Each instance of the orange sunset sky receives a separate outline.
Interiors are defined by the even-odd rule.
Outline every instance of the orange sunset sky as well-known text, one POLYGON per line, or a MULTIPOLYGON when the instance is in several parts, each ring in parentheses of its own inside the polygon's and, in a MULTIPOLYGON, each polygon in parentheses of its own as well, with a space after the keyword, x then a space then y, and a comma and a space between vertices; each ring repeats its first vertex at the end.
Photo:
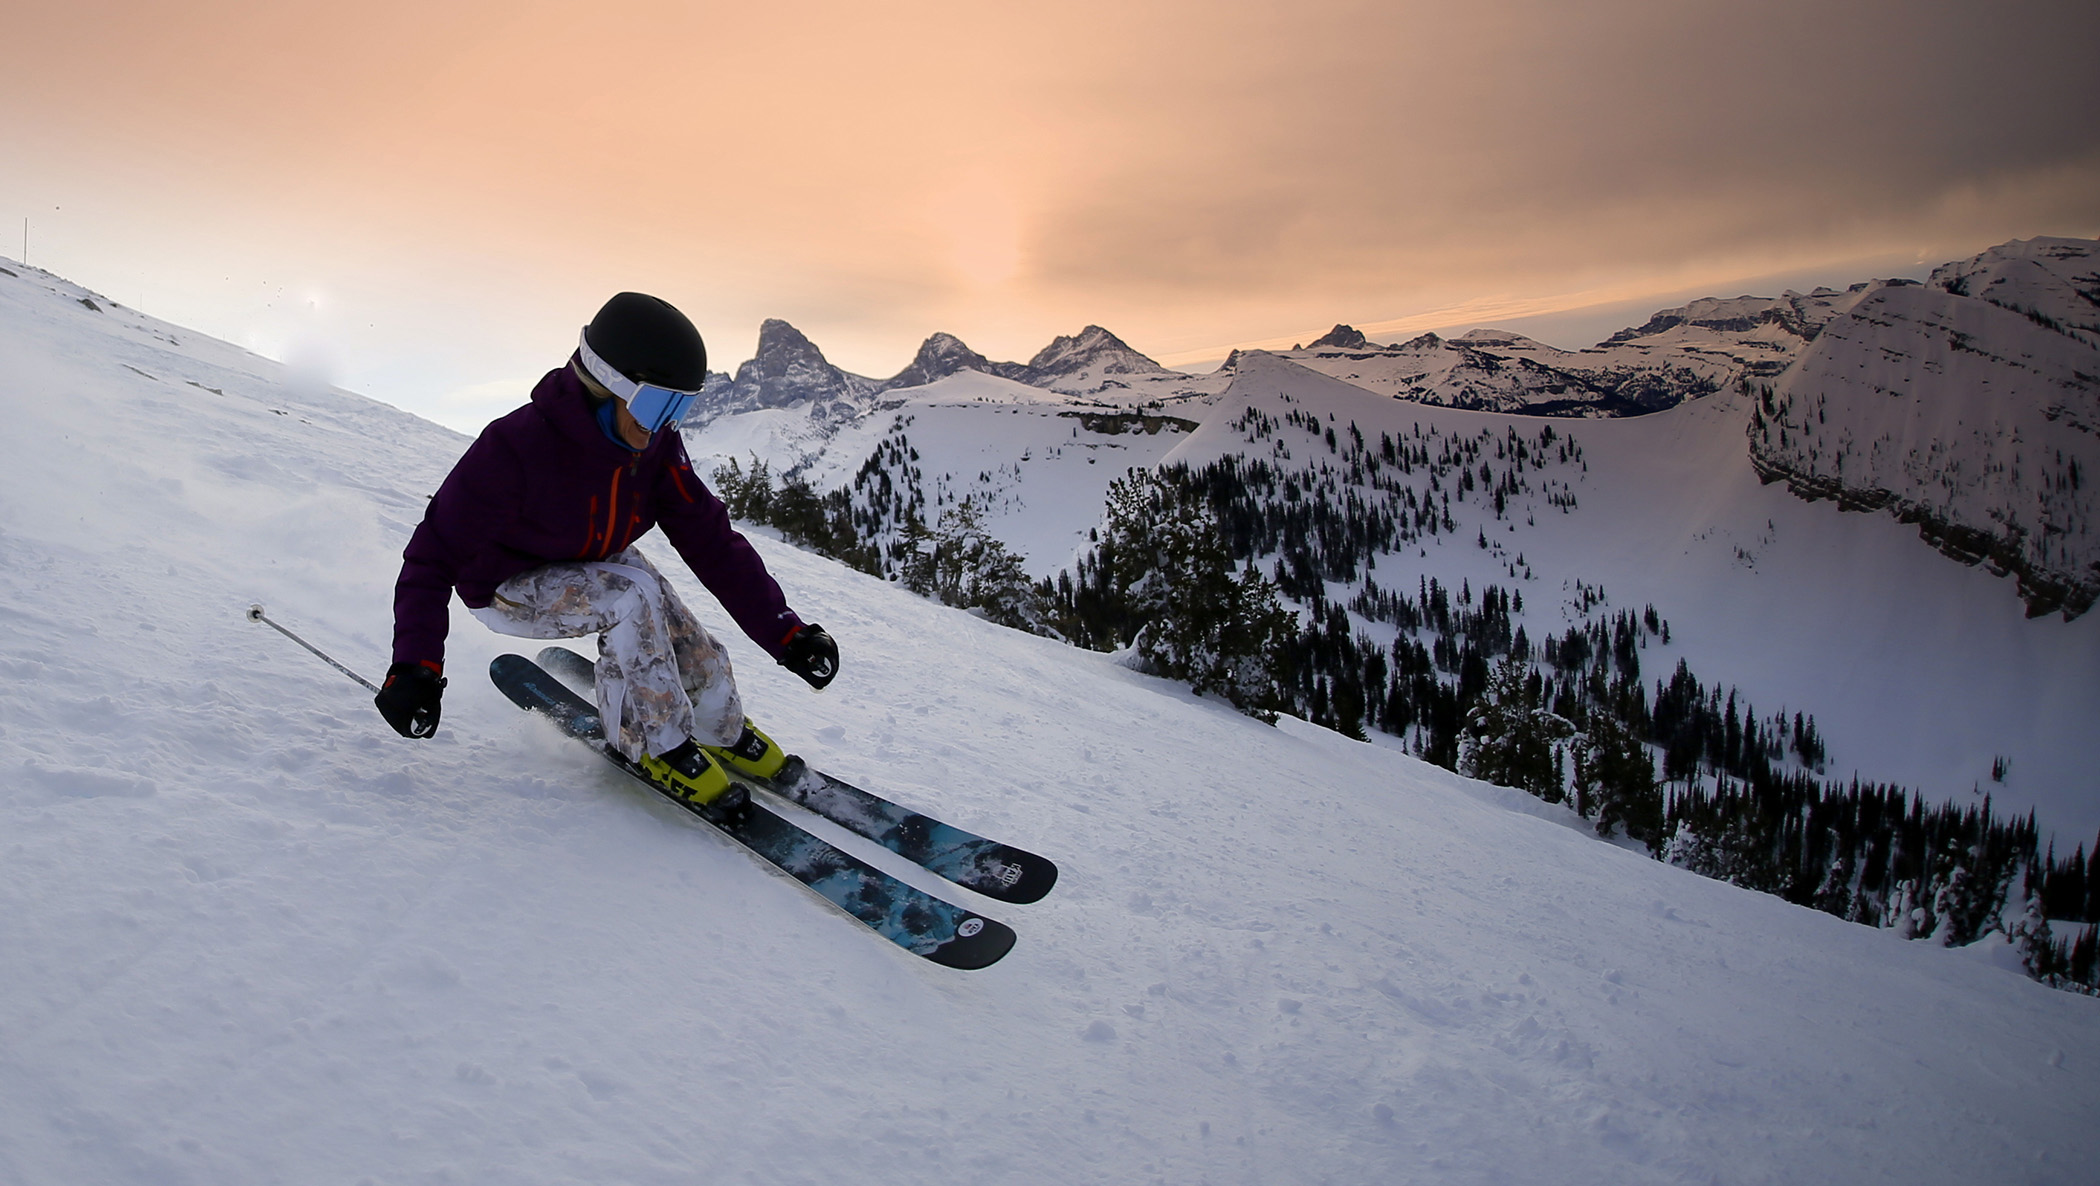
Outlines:
POLYGON ((928 333, 945 329, 991 357, 1025 359, 1052 337, 1098 322, 1165 363, 1202 368, 1241 345, 1291 345, 1344 320, 1381 336, 1494 324, 1579 346, 1682 300, 1909 274, 2014 237, 2100 234, 2100 11, 2092 0, 1400 3, 604 3, 15 2, 0 42, 0 252, 50 269, 147 312, 244 344, 328 380, 469 431, 520 401, 609 293, 627 287, 668 297, 701 326, 717 370, 749 357, 761 318, 786 317, 851 371, 892 375, 928 333))

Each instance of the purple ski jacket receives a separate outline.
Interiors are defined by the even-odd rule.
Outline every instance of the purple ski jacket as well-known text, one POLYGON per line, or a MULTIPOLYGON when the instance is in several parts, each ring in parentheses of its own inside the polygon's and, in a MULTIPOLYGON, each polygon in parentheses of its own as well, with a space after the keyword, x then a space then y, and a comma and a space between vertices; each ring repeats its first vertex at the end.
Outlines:
POLYGON ((444 480, 406 547, 395 593, 394 662, 442 664, 449 623, 448 600, 455 589, 469 609, 490 605, 496 587, 511 577, 554 561, 604 561, 658 524, 676 551, 748 636, 778 659, 788 636, 802 625, 754 549, 732 525, 723 503, 697 478, 677 431, 658 432, 639 453, 610 441, 596 422, 583 384, 568 365, 542 378, 527 405, 489 424, 444 480))

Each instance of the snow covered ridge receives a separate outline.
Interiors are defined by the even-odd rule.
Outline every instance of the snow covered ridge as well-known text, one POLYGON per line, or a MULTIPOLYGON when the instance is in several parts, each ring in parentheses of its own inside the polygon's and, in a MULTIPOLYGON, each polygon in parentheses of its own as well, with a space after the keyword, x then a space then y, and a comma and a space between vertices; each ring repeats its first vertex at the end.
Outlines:
POLYGON ((2100 487, 2100 242, 2038 238, 2011 243, 1936 270, 1928 284, 1878 284, 1829 325, 1793 366, 1760 393, 1749 429, 1751 457, 1760 474, 1807 498, 1832 498, 1848 509, 1890 511, 1951 557, 2015 577, 2030 614, 2081 615, 2100 597, 2100 487))
POLYGON ((1475 329, 1454 340, 1431 333, 1400 343, 1380 345, 1344 324, 1309 345, 1273 353, 1305 367, 1393 397, 1445 407, 1549 416, 1609 417, 1645 414, 1720 391, 1745 379, 1779 375, 1829 321, 1851 305, 1869 286, 1863 283, 1841 292, 1825 288, 1778 297, 1708 298, 1657 313, 1643 326, 1623 330, 1596 346, 1576 351, 1562 350, 1504 330, 1475 329))

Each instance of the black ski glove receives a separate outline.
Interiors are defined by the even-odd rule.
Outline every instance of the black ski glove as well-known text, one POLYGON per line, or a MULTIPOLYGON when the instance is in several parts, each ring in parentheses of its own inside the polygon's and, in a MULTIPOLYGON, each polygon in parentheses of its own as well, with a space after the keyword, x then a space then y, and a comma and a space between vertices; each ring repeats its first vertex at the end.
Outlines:
POLYGON ((795 673, 816 689, 822 689, 834 679, 838 671, 839 655, 837 644, 821 626, 812 623, 800 626, 788 639, 779 663, 795 673))
POLYGON ((423 663, 399 662, 390 666, 381 689, 374 698, 375 705, 388 724, 404 737, 427 738, 433 735, 439 722, 441 694, 447 682, 436 669, 423 663))

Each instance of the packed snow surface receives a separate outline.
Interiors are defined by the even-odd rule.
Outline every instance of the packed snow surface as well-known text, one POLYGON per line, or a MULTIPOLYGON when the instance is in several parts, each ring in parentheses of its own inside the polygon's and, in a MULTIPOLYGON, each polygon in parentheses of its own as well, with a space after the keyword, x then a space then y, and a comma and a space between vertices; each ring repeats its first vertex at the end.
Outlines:
POLYGON ((1093 654, 996 628, 764 538, 756 541, 798 608, 841 639, 843 675, 818 696, 735 638, 748 704, 816 765, 1059 860, 1064 878, 1044 903, 992 910, 1021 930, 1021 946, 994 969, 958 974, 906 956, 502 701, 480 672, 508 644, 458 615, 441 733, 419 744, 386 731, 362 690, 242 614, 251 601, 371 676, 384 664, 397 552, 465 439, 364 398, 290 386, 280 368, 15 265, 0 277, 0 619, 0 1181, 29 1183, 800 1182, 2081 1182, 2100 1161, 2100 1001, 2041 988, 2007 967, 2004 948, 1938 950, 1700 878, 1604 843, 1535 802, 1302 724, 1270 728, 1093 654))

